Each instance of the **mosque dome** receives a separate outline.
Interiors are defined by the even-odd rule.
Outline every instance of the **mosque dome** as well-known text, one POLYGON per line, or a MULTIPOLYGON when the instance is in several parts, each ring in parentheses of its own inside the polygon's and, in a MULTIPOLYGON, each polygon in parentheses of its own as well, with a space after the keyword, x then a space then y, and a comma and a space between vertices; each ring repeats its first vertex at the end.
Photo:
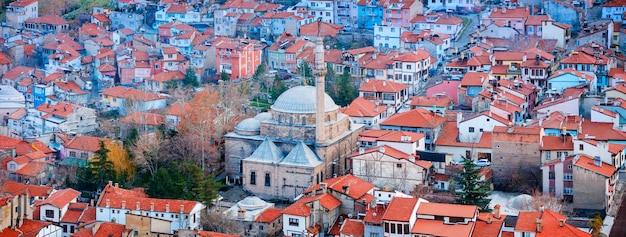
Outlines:
POLYGON ((235 127, 236 132, 237 131, 246 132, 259 132, 260 130, 260 125, 261 127, 260 121, 254 118, 247 118, 238 123, 235 127))
MULTIPOLYGON (((316 87, 310 86, 298 86, 290 89, 286 91, 278 97, 274 103, 271 107, 272 111, 275 111, 287 113, 315 113, 317 101, 316 100, 316 87)), ((325 103, 325 112, 335 111, 339 108, 334 102, 332 98, 328 94, 324 93, 325 97, 324 101, 325 103)))
POLYGON ((272 117, 271 113, 267 112, 263 112, 258 114, 253 118, 261 122, 268 121, 272 119, 272 117))

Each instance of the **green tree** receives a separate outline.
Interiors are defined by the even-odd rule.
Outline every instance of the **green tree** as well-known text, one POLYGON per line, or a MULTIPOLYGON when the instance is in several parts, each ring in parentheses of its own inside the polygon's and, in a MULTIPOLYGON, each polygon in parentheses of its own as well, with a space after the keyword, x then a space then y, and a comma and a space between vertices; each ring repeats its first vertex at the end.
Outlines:
POLYGON ((230 79, 230 75, 224 71, 222 71, 220 75, 220 79, 223 81, 228 81, 230 79))
POLYGON ((489 206, 490 200, 488 197, 491 192, 485 181, 480 180, 480 169, 470 159, 463 157, 464 163, 463 170, 454 177, 455 184, 459 186, 459 187, 455 193, 458 197, 453 201, 458 204, 475 205, 481 208, 481 212, 489 212, 490 210, 489 206))
POLYGON ((597 237, 600 236, 601 230, 603 226, 603 221, 600 214, 599 213, 595 213, 590 221, 591 234, 593 237, 597 237))
POLYGON ((274 79, 274 81, 272 87, 269 92, 272 99, 276 100, 280 95, 288 89, 287 85, 284 83, 278 75, 276 75, 274 79))
POLYGON ((254 76, 253 74, 253 79, 257 80, 262 76, 265 74, 266 70, 264 64, 259 64, 259 65, 256 70, 254 76))
POLYGON ((176 163, 168 167, 160 167, 153 178, 149 183, 146 192, 150 197, 176 199, 194 200, 199 201, 206 205, 211 205, 213 200, 218 197, 218 190, 222 188, 222 184, 214 181, 215 177, 214 174, 206 175, 198 165, 188 162, 183 162, 182 164, 176 163))
POLYGON ((110 150, 106 148, 106 145, 102 139, 99 143, 100 149, 94 152, 95 157, 90 164, 92 170, 92 174, 94 181, 98 184, 103 184, 107 182, 116 180, 116 172, 114 168, 114 165, 112 161, 108 159, 108 154, 110 150))
POLYGON ((341 106, 347 106, 358 96, 358 92, 356 88, 352 83, 350 74, 348 70, 344 70, 343 74, 335 79, 332 83, 328 89, 329 94, 333 99, 335 103, 341 106))
POLYGON ((158 169, 155 175, 149 183, 146 192, 150 197, 159 198, 177 199, 183 197, 181 196, 184 192, 184 186, 185 184, 181 174, 178 170, 174 169, 169 169, 162 167, 158 169))
POLYGON ((185 87, 190 88, 196 88, 199 86, 199 82, 194 70, 190 67, 186 69, 185 75, 182 81, 182 85, 185 87))

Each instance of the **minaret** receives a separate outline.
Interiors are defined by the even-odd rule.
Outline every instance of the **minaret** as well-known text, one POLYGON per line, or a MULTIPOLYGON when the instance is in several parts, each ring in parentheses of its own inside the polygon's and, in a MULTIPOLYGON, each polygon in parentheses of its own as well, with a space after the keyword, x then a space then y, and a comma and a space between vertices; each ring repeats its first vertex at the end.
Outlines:
POLYGON ((325 123, 325 76, 327 71, 324 59, 324 49, 323 38, 320 34, 321 21, 318 20, 318 30, 316 46, 314 50, 315 56, 314 67, 312 71, 316 79, 316 114, 315 118, 316 122, 316 144, 320 144, 326 142, 325 123))

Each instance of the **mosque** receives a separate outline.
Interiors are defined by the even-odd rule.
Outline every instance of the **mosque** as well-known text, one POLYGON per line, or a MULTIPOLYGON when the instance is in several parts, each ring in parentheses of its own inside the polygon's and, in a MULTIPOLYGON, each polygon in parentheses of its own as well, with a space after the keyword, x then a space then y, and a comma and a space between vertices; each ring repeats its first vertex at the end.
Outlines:
POLYGON ((261 198, 291 200, 300 194, 312 184, 316 184, 327 178, 348 173, 351 165, 347 161, 348 155, 357 150, 358 136, 363 129, 363 125, 351 123, 349 117, 339 112, 339 108, 325 91, 325 82, 326 66, 324 60, 324 48, 322 37, 317 37, 313 73, 316 78, 316 86, 297 86, 286 91, 276 99, 269 112, 261 113, 254 117, 246 119, 237 124, 234 131, 225 135, 225 148, 226 172, 230 180, 234 180, 248 191, 261 198))

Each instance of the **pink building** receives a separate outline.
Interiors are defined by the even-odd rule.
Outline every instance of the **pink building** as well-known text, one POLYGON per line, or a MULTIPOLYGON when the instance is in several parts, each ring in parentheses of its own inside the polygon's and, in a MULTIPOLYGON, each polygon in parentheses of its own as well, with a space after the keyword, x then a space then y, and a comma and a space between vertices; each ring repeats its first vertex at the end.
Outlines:
POLYGON ((417 14, 421 14, 423 11, 423 4, 421 1, 413 0, 388 0, 385 5, 383 21, 383 25, 392 26, 397 26, 409 28, 412 25, 410 21, 417 14))
POLYGON ((262 46, 255 40, 236 38, 237 39, 229 38, 219 38, 214 45, 216 48, 216 67, 219 73, 225 72, 229 75, 231 80, 237 80, 252 77, 256 71, 257 67, 261 64, 262 54, 262 46))
POLYGON ((483 19, 483 24, 487 26, 491 24, 496 23, 508 25, 520 32, 525 32, 525 25, 526 21, 530 14, 529 6, 522 6, 520 7, 494 7, 489 16, 483 19))
POLYGON ((428 88, 427 89, 427 96, 430 97, 434 97, 438 94, 442 95, 446 95, 446 97, 450 98, 454 104, 458 104, 458 89, 461 82, 460 80, 443 80, 443 81, 439 83, 439 82, 435 85, 428 88))

